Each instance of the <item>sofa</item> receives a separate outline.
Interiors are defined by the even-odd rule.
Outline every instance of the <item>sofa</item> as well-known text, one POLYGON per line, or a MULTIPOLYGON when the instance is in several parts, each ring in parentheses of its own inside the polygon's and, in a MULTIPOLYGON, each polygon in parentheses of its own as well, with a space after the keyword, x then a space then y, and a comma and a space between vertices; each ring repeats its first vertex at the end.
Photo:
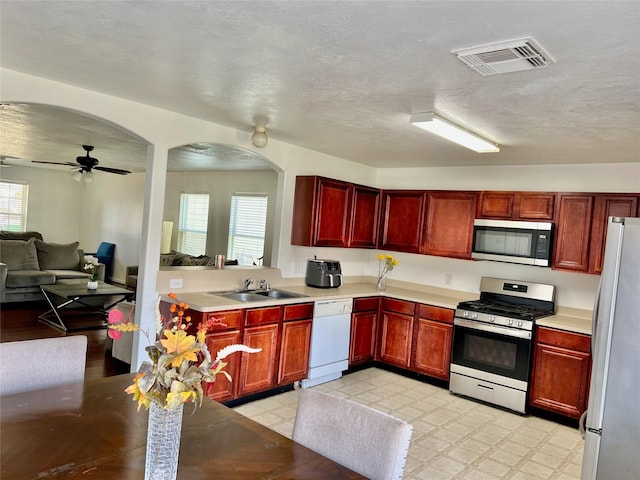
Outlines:
MULTIPOLYGON (((169 254, 160 254, 160 267, 183 266, 214 266, 214 258, 206 255, 195 256, 175 251, 171 251, 169 254)), ((129 289, 136 290, 137 286, 138 266, 127 266, 125 272, 125 286, 129 289)), ((238 260, 227 260, 224 265, 238 265, 238 260)))
MULTIPOLYGON (((91 274, 83 270, 84 262, 84 251, 79 248, 79 242, 64 244, 51 243, 43 241, 41 233, 35 232, 11 232, 1 231, 0 236, 0 303, 32 301, 45 300, 39 286, 61 283, 87 282, 91 274)), ((103 264, 98 264, 97 275, 99 280, 104 280, 105 269, 103 264)))

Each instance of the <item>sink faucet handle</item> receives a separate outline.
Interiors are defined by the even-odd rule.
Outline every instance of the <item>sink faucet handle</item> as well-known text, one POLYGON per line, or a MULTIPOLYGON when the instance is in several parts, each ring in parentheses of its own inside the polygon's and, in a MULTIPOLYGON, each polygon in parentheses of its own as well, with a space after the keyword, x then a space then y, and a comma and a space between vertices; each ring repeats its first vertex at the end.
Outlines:
POLYGON ((268 284, 265 279, 261 279, 259 283, 259 289, 262 290, 267 290, 268 288, 268 284))
POLYGON ((248 290, 252 283, 253 283, 253 279, 249 277, 250 278, 247 278, 243 279, 243 290, 248 290))

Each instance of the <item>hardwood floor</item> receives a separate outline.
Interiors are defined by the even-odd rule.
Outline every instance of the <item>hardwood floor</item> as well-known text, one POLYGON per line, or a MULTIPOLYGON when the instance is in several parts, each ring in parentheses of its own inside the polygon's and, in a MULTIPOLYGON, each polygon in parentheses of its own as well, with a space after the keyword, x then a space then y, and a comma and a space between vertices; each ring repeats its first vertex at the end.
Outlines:
MULTIPOLYGON (((111 357, 106 345, 107 334, 105 329, 90 329, 64 333, 38 320, 39 315, 48 310, 48 304, 44 302, 9 303, 0 305, 0 342, 56 337, 68 335, 85 335, 88 339, 88 347, 85 379, 91 379, 105 377, 129 372, 129 365, 111 357)), ((83 321, 82 315, 76 321, 83 321)), ((84 320, 89 318, 85 315, 84 320)))

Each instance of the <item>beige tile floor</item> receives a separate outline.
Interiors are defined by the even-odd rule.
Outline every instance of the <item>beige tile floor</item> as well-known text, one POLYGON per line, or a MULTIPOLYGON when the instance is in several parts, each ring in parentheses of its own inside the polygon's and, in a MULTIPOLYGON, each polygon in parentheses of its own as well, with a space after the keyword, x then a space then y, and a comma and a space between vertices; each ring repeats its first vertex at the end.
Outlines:
MULTIPOLYGON (((580 475, 583 441, 577 429, 533 416, 522 416, 450 394, 446 389, 421 382, 379 369, 372 368, 346 375, 338 380, 314 387, 319 390, 365 404, 399 417, 412 424, 414 429, 404 474, 404 480, 477 479, 516 479, 520 480, 543 479, 578 479, 580 475)), ((299 392, 295 390, 239 406, 234 410, 290 438, 297 406, 299 392)))

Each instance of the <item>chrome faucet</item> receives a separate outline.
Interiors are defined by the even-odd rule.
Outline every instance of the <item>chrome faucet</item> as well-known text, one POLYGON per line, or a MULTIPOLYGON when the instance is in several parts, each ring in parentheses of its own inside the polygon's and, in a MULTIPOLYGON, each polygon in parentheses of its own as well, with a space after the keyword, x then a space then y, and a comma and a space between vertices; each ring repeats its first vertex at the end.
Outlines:
POLYGON ((270 285, 269 284, 265 279, 261 279, 259 283, 259 290, 268 290, 270 289, 270 285))
POLYGON ((250 286, 253 284, 253 279, 251 278, 247 278, 243 279, 243 285, 242 290, 244 291, 248 291, 250 286))

